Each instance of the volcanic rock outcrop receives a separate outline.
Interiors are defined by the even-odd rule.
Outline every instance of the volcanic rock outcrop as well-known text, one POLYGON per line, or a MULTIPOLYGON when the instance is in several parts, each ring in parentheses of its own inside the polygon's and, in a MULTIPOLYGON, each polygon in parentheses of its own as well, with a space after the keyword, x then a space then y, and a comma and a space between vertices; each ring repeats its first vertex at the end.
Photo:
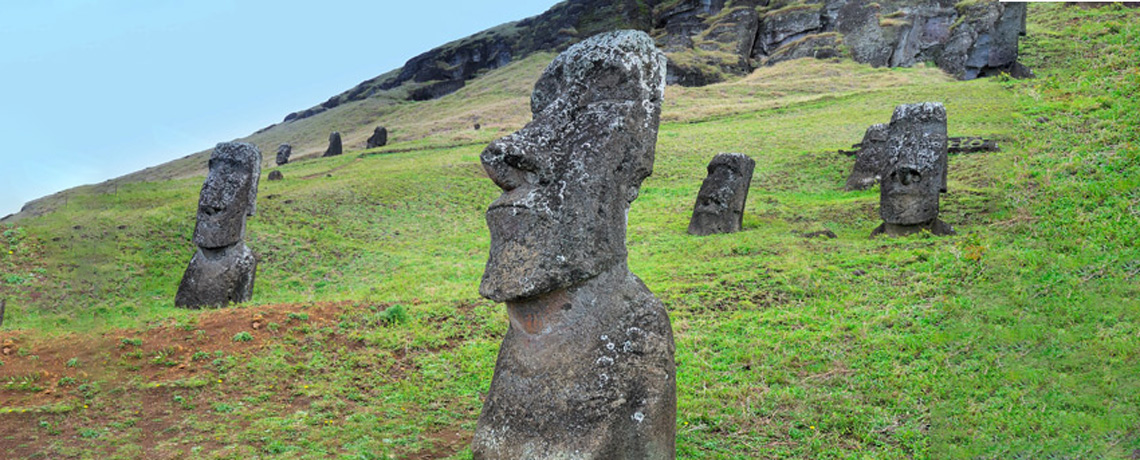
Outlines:
POLYGON ((751 180, 755 165, 755 161, 747 156, 739 153, 722 153, 715 156, 707 167, 707 175, 703 182, 698 194, 687 233, 700 236, 723 233, 733 233, 741 230, 744 209, 751 180))
POLYGON ((403 67, 364 82, 309 109, 288 114, 286 122, 305 118, 406 84, 408 100, 436 99, 459 89, 482 72, 501 67, 540 51, 558 51, 600 32, 619 29, 636 29, 649 32, 668 56, 668 84, 699 86, 721 81, 733 75, 744 75, 761 66, 803 57, 825 58, 846 57, 875 66, 911 66, 929 61, 963 80, 1005 72, 1017 77, 1031 74, 1017 62, 1018 38, 1025 33, 1026 4, 991 0, 732 0, 677 0, 567 0, 532 18, 505 24, 419 54, 406 62, 403 67))
POLYGON ((175 299, 175 306, 193 308, 208 306, 223 306, 230 302, 239 303, 249 300, 252 295, 257 259, 243 241, 247 217, 255 214, 261 159, 261 152, 253 144, 230 142, 217 144, 209 161, 209 172, 201 190, 193 239, 198 248, 182 278, 175 299))
POLYGON ((900 236, 925 230, 937 235, 954 234, 952 227, 938 219, 940 194, 947 191, 948 154, 947 149, 947 120, 945 108, 941 103, 900 104, 894 111, 888 130, 886 149, 889 161, 881 180, 880 215, 884 223, 873 231, 871 236, 881 235, 900 236))
POLYGON ((507 304, 510 326, 501 347, 494 374, 472 442, 475 459, 673 459, 676 407, 674 349, 670 320, 662 305, 626 265, 626 216, 643 180, 651 174, 665 82, 665 58, 648 35, 634 30, 599 34, 566 50, 551 63, 537 83, 530 102, 534 119, 519 131, 491 143, 480 156, 487 174, 504 192, 489 207, 486 217, 491 237, 490 254, 480 288, 482 296, 507 304))
POLYGON ((372 148, 381 147, 387 144, 388 133, 386 128, 382 126, 376 126, 372 135, 367 141, 366 148, 372 148))
POLYGON ((334 156, 342 154, 342 146, 341 137, 340 133, 335 131, 329 134, 329 144, 327 149, 321 157, 327 157, 334 156))

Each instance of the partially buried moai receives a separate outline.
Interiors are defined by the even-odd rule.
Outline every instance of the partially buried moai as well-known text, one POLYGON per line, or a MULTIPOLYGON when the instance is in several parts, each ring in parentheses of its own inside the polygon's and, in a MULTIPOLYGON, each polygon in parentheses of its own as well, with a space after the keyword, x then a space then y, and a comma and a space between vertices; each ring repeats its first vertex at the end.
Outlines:
POLYGON ((179 307, 199 308, 205 306, 221 306, 231 302, 243 302, 251 299, 256 267, 256 257, 243 241, 247 217, 255 214, 261 159, 260 151, 252 144, 231 142, 218 144, 210 157, 208 174, 201 190, 193 239, 198 248, 183 276, 174 302, 179 307))
POLYGON ((702 184, 698 194, 687 233, 700 236, 723 233, 733 233, 741 230, 744 209, 751 180, 755 165, 755 161, 747 156, 739 153, 722 153, 715 156, 707 167, 707 175, 702 184))
POLYGON ((883 170, 880 195, 880 215, 884 223, 874 230, 871 236, 886 234, 892 236, 900 236, 926 230, 936 235, 954 234, 952 227, 938 219, 939 207, 939 195, 947 190, 948 153, 947 148, 947 119, 945 109, 941 103, 900 104, 895 110, 888 128, 889 133, 886 147, 888 162, 883 170))
POLYGON ((887 168, 890 160, 886 149, 889 133, 889 127, 885 124, 874 124, 867 129, 856 154, 856 159, 852 171, 847 180, 845 188, 847 191, 864 190, 871 188, 880 178, 883 170, 887 168))
POLYGON ((292 152, 292 148, 290 144, 284 143, 279 145, 276 155, 276 164, 279 166, 288 163, 292 152))
POLYGON ((480 288, 482 296, 507 304, 510 325, 500 349, 492 381, 471 443, 475 459, 673 459, 676 412, 674 346, 670 322, 664 307, 627 267, 626 223, 630 203, 638 196, 640 184, 652 171, 667 61, 647 34, 633 30, 599 34, 567 49, 546 68, 532 95, 533 120, 521 130, 491 143, 480 156, 488 176, 504 191, 485 213, 491 237, 490 254, 480 288))
POLYGON ((329 143, 328 147, 326 151, 321 157, 327 157, 334 156, 342 154, 342 148, 341 133, 333 131, 329 136, 329 143))

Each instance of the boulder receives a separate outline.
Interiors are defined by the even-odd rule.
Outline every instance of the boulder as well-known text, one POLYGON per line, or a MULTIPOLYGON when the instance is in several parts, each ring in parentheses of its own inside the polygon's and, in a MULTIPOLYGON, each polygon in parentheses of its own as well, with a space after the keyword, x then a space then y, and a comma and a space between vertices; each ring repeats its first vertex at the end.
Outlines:
POLYGON ((376 126, 372 135, 367 141, 367 148, 384 147, 387 143, 388 137, 388 133, 386 128, 382 126, 376 126))
POLYGON ((676 411, 674 345, 668 315, 660 302, 627 267, 626 216, 643 180, 651 173, 665 84, 665 59, 647 34, 630 30, 598 34, 567 49, 552 62, 536 84, 531 101, 533 120, 519 131, 491 143, 480 156, 489 177, 504 192, 490 205, 486 215, 492 246, 480 288, 481 295, 506 304, 510 323, 472 442, 474 459, 673 459, 676 411))
POLYGON ((292 148, 290 144, 284 143, 279 145, 276 156, 276 164, 279 166, 288 163, 292 152, 292 148))
POLYGON ((341 136, 339 132, 332 132, 329 136, 329 145, 326 151, 321 157, 327 157, 334 156, 342 154, 342 147, 341 136))
POLYGON ((715 156, 707 167, 707 175, 702 184, 698 194, 688 229, 689 234, 701 236, 706 235, 739 232, 742 228, 742 220, 748 192, 756 161, 741 153, 722 153, 715 156))
POLYGON ((895 110, 890 124, 887 145, 888 164, 881 179, 880 215, 885 223, 873 231, 872 236, 883 234, 898 236, 926 230, 938 235, 954 234, 953 228, 938 219, 939 195, 947 191, 947 169, 948 164, 946 111, 941 103, 900 104, 895 110))
POLYGON ((274 170, 269 173, 268 178, 269 181, 278 181, 283 180, 283 176, 282 172, 278 170, 274 170))

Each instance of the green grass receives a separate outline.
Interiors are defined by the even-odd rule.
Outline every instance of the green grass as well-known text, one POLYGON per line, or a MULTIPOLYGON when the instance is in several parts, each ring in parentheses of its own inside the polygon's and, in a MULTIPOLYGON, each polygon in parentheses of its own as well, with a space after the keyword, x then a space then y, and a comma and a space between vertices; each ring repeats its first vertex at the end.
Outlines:
MULTIPOLYGON (((677 340, 678 458, 1129 458, 1140 446, 1140 218, 1140 108, 1132 96, 1140 89, 1140 11, 1032 5, 1023 58, 1039 79, 957 82, 933 68, 875 69, 847 62, 791 60, 742 79, 701 88, 669 88, 654 170, 629 214, 630 267, 670 309, 677 340), (852 160, 834 152, 859 141, 867 125, 888 121, 895 104, 923 101, 945 102, 952 134, 1002 138, 1003 152, 953 156, 941 218, 957 227, 958 237, 866 238, 878 222, 878 191, 842 192, 852 160), (728 150, 751 155, 757 162, 742 233, 696 238, 684 233, 708 159, 728 150), (838 239, 804 239, 795 232, 834 230, 838 239)), ((458 127, 471 114, 504 111, 502 128, 465 136, 434 134, 415 145, 427 150, 303 161, 284 166, 285 181, 260 183, 258 215, 249 221, 247 243, 260 257, 254 299, 239 312, 278 302, 302 306, 282 323, 298 329, 240 357, 198 351, 192 360, 211 369, 193 385, 122 387, 109 377, 82 396, 91 407, 50 416, 52 427, 98 412, 123 428, 89 427, 75 441, 44 435, 44 451, 64 456, 96 451, 131 458, 143 433, 131 425, 147 391, 165 391, 163 402, 177 417, 168 441, 151 448, 162 453, 240 458, 269 454, 300 458, 380 458, 457 450, 440 444, 441 433, 472 431, 507 322, 502 308, 476 295, 489 242, 482 211, 498 192, 477 164, 481 145, 434 146, 482 142, 520 125, 526 86, 542 67, 536 62, 474 81, 460 94, 392 109, 407 125, 431 134, 433 109, 458 127), (352 301, 341 316, 322 323, 302 308, 313 301, 352 301)), ((115 193, 76 194, 58 211, 5 230, 0 270, 19 282, 0 281, 0 296, 9 298, 4 330, 17 329, 43 343, 67 333, 91 334, 185 323, 188 335, 201 313, 172 308, 175 289, 194 248, 190 240, 201 177, 120 185, 115 193)), ((41 386, 29 373, 2 380, 13 386, 41 386)), ((94 374, 99 363, 85 360, 81 366, 94 374)))

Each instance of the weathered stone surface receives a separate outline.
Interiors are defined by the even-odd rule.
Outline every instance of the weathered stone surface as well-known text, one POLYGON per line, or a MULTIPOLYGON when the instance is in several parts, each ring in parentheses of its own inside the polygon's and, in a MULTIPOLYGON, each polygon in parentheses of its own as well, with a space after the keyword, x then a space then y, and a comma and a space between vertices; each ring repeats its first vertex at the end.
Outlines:
POLYGON ((256 261, 252 252, 242 241, 245 231, 245 219, 256 212, 256 199, 262 154, 251 143, 219 143, 210 157, 210 169, 201 191, 196 225, 193 240, 199 248, 184 274, 175 299, 176 306, 195 308, 210 305, 223 305, 229 302, 242 302, 248 300, 252 293, 256 261))
POLYGON ((697 197, 688 230, 691 235, 706 235, 737 232, 741 230, 744 209, 751 180, 755 165, 755 161, 747 156, 739 153, 722 153, 715 156, 707 167, 707 175, 703 182, 697 197))
POLYGON ((851 173, 847 180, 845 189, 849 191, 858 190, 865 190, 871 188, 880 178, 890 161, 886 148, 889 132, 888 124, 874 124, 867 129, 861 143, 857 145, 856 160, 851 173))
POLYGON ((229 142, 230 143, 218 143, 209 160, 209 171, 201 190, 193 241, 197 246, 205 248, 219 248, 232 245, 240 241, 244 235, 246 217, 256 214, 256 200, 258 183, 260 175, 261 154, 253 144, 229 142))
POLYGON ((988 139, 980 137, 950 137, 948 140, 948 153, 964 153, 987 152, 993 152, 1000 151, 1000 147, 997 140, 993 139, 988 139))
POLYGON ((597 35, 568 49, 551 63, 537 84, 531 99, 534 119, 518 132, 491 143, 480 156, 485 170, 504 193, 490 205, 486 216, 491 235, 491 251, 479 292, 486 297, 506 303, 511 324, 500 350, 492 383, 475 431, 472 447, 475 459, 674 459, 676 398, 672 331, 666 311, 640 280, 627 269, 625 244, 626 216, 643 180, 651 173, 664 88, 665 60, 646 33, 623 31, 597 35))
POLYGON ((199 248, 192 259, 180 283, 175 300, 175 305, 180 307, 199 308, 203 306, 223 306, 231 302, 238 303, 248 301, 252 296, 256 266, 256 258, 250 249, 242 242, 230 246, 218 249, 199 248))
POLYGON ((292 148, 290 144, 284 143, 279 145, 276 156, 276 164, 279 166, 288 163, 292 152, 292 148))
POLYGON ((268 176, 268 180, 272 181, 276 181, 283 180, 283 174, 280 170, 275 170, 270 172, 268 176))
POLYGON ((890 158, 889 163, 881 180, 880 214, 885 224, 874 231, 872 235, 882 234, 899 235, 926 229, 936 234, 950 234, 954 231, 947 225, 938 220, 939 195, 947 190, 947 125, 945 108, 939 103, 902 104, 895 109, 889 128, 887 151, 890 158))
POLYGON ((382 126, 376 126, 372 135, 367 141, 367 148, 384 147, 387 143, 388 137, 388 133, 386 128, 382 126))
POLYGON ((321 157, 327 157, 334 156, 342 154, 342 147, 341 136, 339 132, 331 132, 329 138, 329 145, 326 151, 321 157))

